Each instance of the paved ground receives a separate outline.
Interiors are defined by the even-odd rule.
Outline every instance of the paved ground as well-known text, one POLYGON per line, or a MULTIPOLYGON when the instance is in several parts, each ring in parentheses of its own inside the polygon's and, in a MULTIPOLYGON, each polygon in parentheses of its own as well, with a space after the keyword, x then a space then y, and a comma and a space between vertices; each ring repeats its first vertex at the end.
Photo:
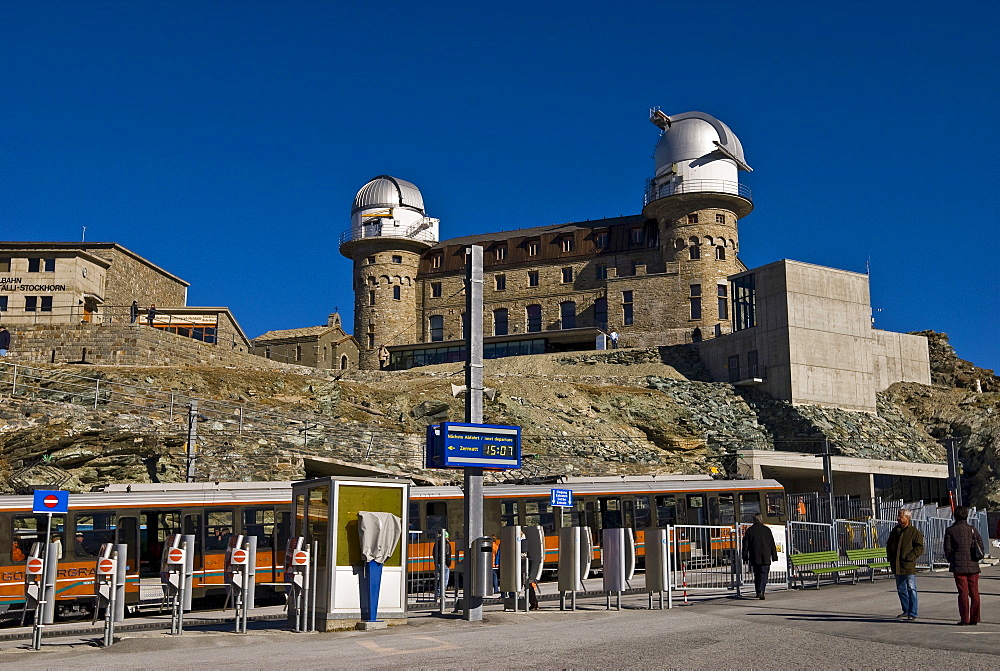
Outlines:
MULTIPOLYGON (((577 612, 559 612, 557 602, 543 602, 543 610, 514 614, 489 606, 482 624, 424 614, 410 618, 409 624, 372 632, 297 634, 281 630, 279 621, 254 622, 250 635, 225 633, 230 625, 204 624, 175 637, 153 632, 125 632, 123 640, 106 650, 95 645, 100 634, 45 638, 42 652, 26 651, 27 639, 0 641, 0 664, 15 664, 22 668, 125 669, 148 668, 466 668, 668 667, 701 668, 767 667, 772 668, 1000 668, 1000 567, 986 568, 981 579, 984 622, 976 627, 959 627, 953 578, 947 573, 919 575, 920 619, 913 623, 893 619, 900 610, 891 578, 869 583, 770 593, 767 600, 725 598, 705 599, 667 611, 647 610, 646 595, 628 595, 621 612, 605 610, 604 597, 581 599, 577 612)), ((205 622, 215 615, 200 616, 205 622)))

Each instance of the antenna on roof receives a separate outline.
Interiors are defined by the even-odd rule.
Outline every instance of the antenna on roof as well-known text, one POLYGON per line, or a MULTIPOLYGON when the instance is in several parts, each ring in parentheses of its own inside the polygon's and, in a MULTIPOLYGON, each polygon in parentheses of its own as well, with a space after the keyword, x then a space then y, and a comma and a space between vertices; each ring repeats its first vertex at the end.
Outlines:
POLYGON ((84 242, 85 240, 86 226, 83 226, 82 229, 81 242, 84 242))

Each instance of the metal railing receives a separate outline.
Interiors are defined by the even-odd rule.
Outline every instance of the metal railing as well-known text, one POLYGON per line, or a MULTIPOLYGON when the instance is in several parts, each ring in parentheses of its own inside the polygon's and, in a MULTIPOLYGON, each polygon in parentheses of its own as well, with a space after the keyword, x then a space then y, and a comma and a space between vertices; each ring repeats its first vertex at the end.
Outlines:
POLYGON ((673 583, 676 590, 719 589, 735 589, 739 573, 739 543, 734 526, 674 525, 672 529, 671 549, 674 554, 672 566, 675 573, 673 583))
POLYGON ((379 237, 388 238, 406 238, 428 242, 437 242, 433 227, 439 220, 434 218, 424 217, 400 232, 397 227, 384 225, 380 222, 368 223, 361 226, 351 227, 342 232, 339 238, 339 244, 356 240, 379 237))
POLYGON ((701 180, 688 180, 667 182, 657 185, 655 180, 647 180, 645 185, 644 206, 655 200, 679 194, 690 193, 716 193, 736 195, 752 202, 752 193, 750 188, 736 181, 720 180, 701 180))

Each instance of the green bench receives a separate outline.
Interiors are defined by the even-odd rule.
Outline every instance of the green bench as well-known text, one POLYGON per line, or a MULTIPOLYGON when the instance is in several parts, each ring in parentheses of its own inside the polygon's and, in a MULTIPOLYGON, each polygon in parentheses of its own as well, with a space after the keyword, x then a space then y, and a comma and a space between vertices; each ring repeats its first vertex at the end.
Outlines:
POLYGON ((814 577, 816 581, 816 589, 820 587, 820 577, 833 575, 835 582, 839 584, 841 575, 851 575, 853 584, 857 583, 857 573, 859 566, 855 564, 847 565, 841 564, 839 553, 835 551, 818 552, 794 554, 789 557, 793 568, 792 587, 796 577, 804 589, 805 585, 804 577, 814 577))
POLYGON ((887 552, 885 548, 875 548, 852 550, 847 550, 846 553, 849 561, 857 563, 859 570, 867 570, 873 583, 875 575, 877 570, 883 570, 888 574, 890 571, 891 566, 887 559, 887 552))

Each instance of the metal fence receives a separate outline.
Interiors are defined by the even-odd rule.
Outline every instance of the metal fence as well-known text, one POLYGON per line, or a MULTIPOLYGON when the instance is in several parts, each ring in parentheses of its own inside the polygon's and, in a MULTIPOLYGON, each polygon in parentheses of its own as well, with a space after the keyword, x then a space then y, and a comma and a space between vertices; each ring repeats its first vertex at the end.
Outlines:
MULTIPOLYGON (((788 540, 788 527, 780 528, 769 525, 772 531, 779 556, 779 560, 771 564, 768 576, 768 586, 788 587, 788 574, 787 555, 790 551, 788 540)), ((741 586, 753 586, 755 582, 751 564, 741 562, 742 570, 739 574, 741 586)), ((736 528, 737 539, 739 544, 739 551, 738 556, 742 559, 743 551, 743 540, 745 532, 752 525, 748 523, 739 523, 736 528)))
POLYGON ((791 521, 786 524, 787 532, 787 542, 789 547, 788 554, 796 554, 836 550, 836 539, 833 526, 825 523, 791 521))
MULTIPOLYGON (((445 601, 443 605, 440 601, 441 572, 434 560, 435 546, 441 535, 440 531, 409 531, 409 552, 406 578, 408 607, 418 609, 438 608, 443 610, 452 608, 457 599, 458 579, 457 563, 454 558, 444 576, 445 591, 444 595, 445 601)), ((461 546, 461 541, 457 540, 456 548, 461 546)))
POLYGON ((739 543, 736 530, 730 526, 711 526, 677 525, 671 528, 673 533, 671 547, 673 553, 672 564, 674 575, 672 582, 676 590, 723 589, 735 589, 739 578, 739 543))

